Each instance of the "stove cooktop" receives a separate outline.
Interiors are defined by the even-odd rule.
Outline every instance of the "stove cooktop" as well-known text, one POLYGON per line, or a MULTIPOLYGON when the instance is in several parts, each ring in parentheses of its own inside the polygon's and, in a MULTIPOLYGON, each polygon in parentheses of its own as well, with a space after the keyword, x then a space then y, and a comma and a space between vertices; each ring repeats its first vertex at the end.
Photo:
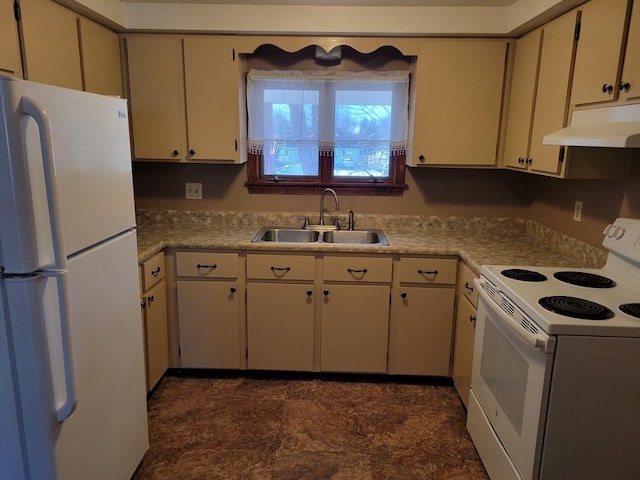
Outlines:
POLYGON ((521 267, 490 265, 481 267, 481 275, 548 334, 611 336, 640 337, 640 319, 636 315, 640 298, 640 290, 637 286, 602 269, 589 269, 581 268, 573 269, 549 267, 527 266, 521 267), (525 274, 521 276, 536 278, 532 281, 512 277, 508 272, 514 269, 535 272, 535 275, 525 274), (568 271, 573 272, 567 277, 580 280, 569 284, 565 279, 566 275, 556 275, 568 271))

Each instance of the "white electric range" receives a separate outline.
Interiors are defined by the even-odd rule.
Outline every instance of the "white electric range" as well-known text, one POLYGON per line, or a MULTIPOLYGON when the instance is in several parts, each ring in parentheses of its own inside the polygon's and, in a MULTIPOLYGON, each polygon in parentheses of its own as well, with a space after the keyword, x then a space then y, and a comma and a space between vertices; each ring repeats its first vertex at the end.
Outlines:
POLYGON ((467 427, 490 476, 495 479, 640 479, 640 353, 640 220, 620 218, 605 229, 603 244, 609 251, 605 267, 600 269, 515 266, 483 266, 478 284, 480 295, 477 318, 470 400, 467 427))

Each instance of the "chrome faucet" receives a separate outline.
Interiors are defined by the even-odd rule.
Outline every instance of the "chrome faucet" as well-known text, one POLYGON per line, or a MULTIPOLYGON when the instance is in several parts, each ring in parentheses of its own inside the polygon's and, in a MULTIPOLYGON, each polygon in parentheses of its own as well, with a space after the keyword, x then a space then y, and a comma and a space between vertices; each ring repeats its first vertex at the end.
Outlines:
POLYGON ((332 194, 335 200, 335 210, 340 210, 339 202, 337 194, 332 188, 325 188, 321 194, 320 201, 320 206, 319 225, 325 225, 324 216, 324 198, 326 193, 328 192, 332 194))

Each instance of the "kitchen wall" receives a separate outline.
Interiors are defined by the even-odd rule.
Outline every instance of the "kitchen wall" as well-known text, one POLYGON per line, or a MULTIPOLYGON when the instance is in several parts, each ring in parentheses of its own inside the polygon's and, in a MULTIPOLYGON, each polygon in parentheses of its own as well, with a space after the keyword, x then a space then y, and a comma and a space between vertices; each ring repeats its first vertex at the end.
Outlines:
MULTIPOLYGON (((602 243, 602 231, 609 222, 620 216, 640 218, 640 151, 634 151, 634 160, 630 177, 624 180, 564 180, 504 170, 420 168, 408 168, 406 178, 409 189, 400 197, 341 196, 342 210, 352 209, 357 213, 439 216, 491 216, 529 218, 574 237, 595 245, 602 243), (583 222, 573 222, 574 200, 583 201, 583 222)), ((177 164, 171 163, 134 162, 134 178, 137 208, 149 209, 316 212, 319 205, 319 195, 286 195, 248 194, 244 184, 246 180, 246 165, 177 164), (184 200, 184 182, 201 182, 203 186, 203 200, 184 200)))
POLYGON ((602 232, 607 224, 618 217, 640 218, 640 150, 635 149, 630 177, 625 180, 563 180, 538 176, 533 176, 531 185, 532 201, 529 211, 529 218, 592 244, 600 245, 602 241, 602 232), (577 199, 583 202, 582 222, 573 222, 574 203, 577 199))
MULTIPOLYGON (((489 170, 416 168, 407 170, 406 181, 409 187, 402 196, 392 197, 368 196, 340 196, 342 210, 353 209, 356 214, 361 213, 438 216, 490 216, 526 218, 531 199, 530 192, 530 178, 517 172, 489 170)), ((133 164, 137 207, 148 209, 268 211, 315 212, 319 206, 319 195, 296 195, 248 194, 244 184, 246 180, 246 166, 194 164, 190 165, 137 162, 133 164), (203 200, 185 200, 185 182, 201 182, 203 186, 203 200)), ((329 200, 327 206, 331 208, 329 200)))

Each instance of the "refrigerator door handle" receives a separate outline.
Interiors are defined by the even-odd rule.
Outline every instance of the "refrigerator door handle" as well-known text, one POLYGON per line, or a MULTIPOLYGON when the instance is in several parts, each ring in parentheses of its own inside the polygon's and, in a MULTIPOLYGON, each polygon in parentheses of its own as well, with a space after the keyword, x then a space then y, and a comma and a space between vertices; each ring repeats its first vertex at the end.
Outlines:
POLYGON ((23 112, 35 120, 39 128, 40 143, 42 154, 45 181, 50 222, 53 242, 54 260, 53 269, 66 270, 67 266, 67 260, 63 240, 62 227, 58 197, 57 187, 57 183, 55 179, 55 169, 52 139, 49 116, 45 108, 37 101, 29 97, 25 96, 21 100, 23 112))
MULTIPOLYGON (((74 381, 72 347, 70 333, 69 294, 69 290, 67 272, 49 272, 45 271, 40 273, 45 278, 49 277, 57 279, 58 283, 58 304, 60 319, 60 333, 62 361, 64 372, 65 397, 60 406, 54 398, 56 415, 58 422, 62 422, 72 414, 77 405, 77 400, 74 381)), ((52 357, 48 361, 53 362, 52 357)))

